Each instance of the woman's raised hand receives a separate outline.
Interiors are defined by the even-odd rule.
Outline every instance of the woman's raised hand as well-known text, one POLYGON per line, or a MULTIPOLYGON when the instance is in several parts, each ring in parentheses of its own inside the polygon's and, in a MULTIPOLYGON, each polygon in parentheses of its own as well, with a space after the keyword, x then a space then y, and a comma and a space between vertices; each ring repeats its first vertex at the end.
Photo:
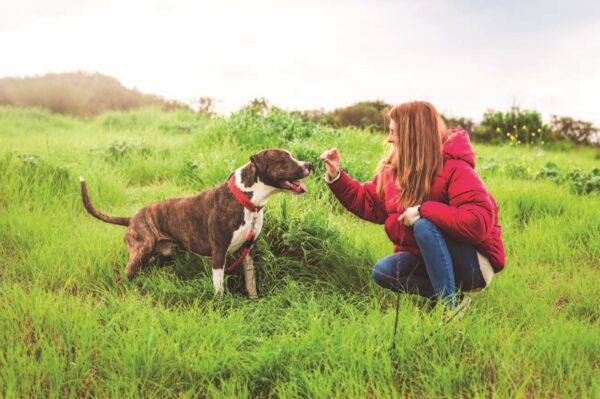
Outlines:
POLYGON ((339 173, 339 167, 341 160, 340 154, 336 147, 330 149, 323 152, 319 157, 324 160, 327 172, 327 176, 330 180, 335 178, 339 173))

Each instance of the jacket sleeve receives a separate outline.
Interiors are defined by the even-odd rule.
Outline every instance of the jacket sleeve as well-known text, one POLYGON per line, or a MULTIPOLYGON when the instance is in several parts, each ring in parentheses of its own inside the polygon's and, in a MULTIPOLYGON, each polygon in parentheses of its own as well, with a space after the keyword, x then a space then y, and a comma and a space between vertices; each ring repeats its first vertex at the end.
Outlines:
POLYGON ((387 217, 384 199, 376 193, 377 181, 377 175, 373 181, 362 184, 348 176, 345 171, 341 171, 341 175, 339 179, 328 185, 333 193, 345 208, 360 218, 378 224, 383 224, 387 217))
POLYGON ((460 241, 475 245, 483 241, 493 227, 494 213, 493 202, 490 195, 475 170, 463 161, 456 161, 456 166, 448 182, 448 192, 449 204, 435 201, 427 201, 422 204, 420 210, 421 217, 427 218, 441 229, 460 241))

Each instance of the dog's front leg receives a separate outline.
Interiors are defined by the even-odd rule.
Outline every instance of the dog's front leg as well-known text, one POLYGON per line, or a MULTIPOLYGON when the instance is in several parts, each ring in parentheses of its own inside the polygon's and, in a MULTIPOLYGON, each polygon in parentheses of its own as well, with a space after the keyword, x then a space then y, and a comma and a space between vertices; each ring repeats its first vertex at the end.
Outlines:
POLYGON ((215 294, 222 295, 224 291, 224 270, 225 254, 213 253, 211 258, 212 272, 213 285, 215 294))
POLYGON ((251 252, 243 259, 244 274, 246 289, 250 298, 254 299, 258 298, 256 287, 256 283, 255 279, 253 258, 251 252))

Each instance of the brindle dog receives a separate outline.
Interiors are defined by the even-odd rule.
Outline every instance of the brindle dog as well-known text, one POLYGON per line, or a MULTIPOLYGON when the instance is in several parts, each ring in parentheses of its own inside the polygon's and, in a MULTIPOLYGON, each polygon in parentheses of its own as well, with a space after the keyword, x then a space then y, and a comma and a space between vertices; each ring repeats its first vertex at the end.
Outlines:
MULTIPOLYGON (((81 188, 83 204, 91 215, 105 222, 126 226, 125 241, 129 251, 129 259, 126 270, 128 278, 132 279, 141 268, 146 265, 152 256, 157 255, 170 256, 174 246, 204 256, 211 256, 211 260, 214 288, 216 293, 222 293, 226 255, 239 249, 244 242, 255 218, 254 230, 257 238, 261 231, 263 219, 263 212, 262 208, 256 213, 245 208, 236 198, 226 182, 193 196, 167 199, 147 205, 131 217, 118 217, 106 215, 96 210, 92 205, 88 195, 85 181, 81 177, 81 188)), ((306 191, 306 186, 299 181, 311 174, 312 164, 296 160, 289 152, 278 149, 268 149, 251 156, 250 162, 236 170, 231 176, 237 186, 255 206, 262 207, 271 195, 278 192, 287 192, 300 195, 306 191)), ((250 254, 243 260, 246 288, 250 297, 257 297, 252 258, 250 254)))

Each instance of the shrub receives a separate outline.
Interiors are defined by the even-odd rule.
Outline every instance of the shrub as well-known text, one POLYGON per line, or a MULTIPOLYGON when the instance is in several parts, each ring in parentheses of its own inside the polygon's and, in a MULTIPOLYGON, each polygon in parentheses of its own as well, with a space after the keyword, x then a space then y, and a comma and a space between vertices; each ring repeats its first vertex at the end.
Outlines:
POLYGON ((300 118, 302 121, 315 123, 323 125, 331 125, 330 120, 330 114, 326 112, 322 109, 314 109, 312 110, 301 110, 291 111, 291 114, 300 118))
POLYGON ((467 117, 448 117, 442 114, 441 116, 447 128, 460 127, 464 129, 472 136, 477 127, 476 123, 471 119, 467 117))
POLYGON ((488 110, 484 115, 481 124, 478 126, 473 135, 475 139, 481 141, 498 143, 507 141, 512 144, 527 144, 542 145, 546 142, 555 138, 550 129, 543 121, 541 116, 537 111, 522 110, 518 107, 512 107, 510 111, 504 113, 500 111, 488 110))
POLYGON ((307 122, 303 122, 300 117, 291 113, 275 108, 268 110, 261 106, 243 108, 228 119, 227 124, 227 128, 229 132, 236 140, 239 145, 251 149, 262 149, 275 146, 278 147, 290 142, 303 139, 310 137, 318 130, 323 128, 313 123, 307 122))
POLYGON ((386 131, 387 129, 384 125, 385 117, 391 106, 383 101, 379 100, 375 101, 367 101, 361 102, 345 107, 336 109, 330 113, 329 119, 331 124, 336 127, 351 126, 373 130, 381 130, 386 131))
POLYGON ((295 111, 291 113, 299 117, 302 121, 331 126, 338 128, 351 126, 359 128, 380 131, 386 131, 387 129, 384 125, 385 117, 391 106, 380 99, 375 101, 364 101, 344 107, 338 108, 330 112, 326 112, 322 109, 295 111))

